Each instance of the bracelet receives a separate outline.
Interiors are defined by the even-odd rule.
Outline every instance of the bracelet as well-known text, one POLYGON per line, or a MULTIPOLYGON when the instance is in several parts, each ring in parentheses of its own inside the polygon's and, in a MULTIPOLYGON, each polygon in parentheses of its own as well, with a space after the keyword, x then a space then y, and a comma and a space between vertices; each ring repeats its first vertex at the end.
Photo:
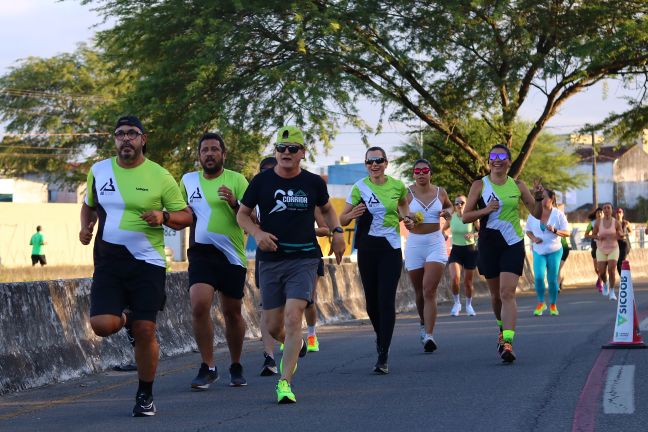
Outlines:
POLYGON ((163 219, 163 224, 167 224, 170 218, 170 216, 169 212, 165 211, 162 211, 163 219))

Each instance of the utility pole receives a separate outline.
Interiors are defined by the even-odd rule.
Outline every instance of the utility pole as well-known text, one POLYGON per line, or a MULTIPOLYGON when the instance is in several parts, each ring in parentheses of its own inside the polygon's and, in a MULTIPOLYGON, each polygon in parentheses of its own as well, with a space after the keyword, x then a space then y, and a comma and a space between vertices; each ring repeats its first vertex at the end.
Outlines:
POLYGON ((597 177, 597 162, 598 150, 596 145, 595 136, 595 132, 593 129, 591 132, 592 156, 592 191, 593 195, 592 196, 594 209, 598 207, 598 200, 597 177))

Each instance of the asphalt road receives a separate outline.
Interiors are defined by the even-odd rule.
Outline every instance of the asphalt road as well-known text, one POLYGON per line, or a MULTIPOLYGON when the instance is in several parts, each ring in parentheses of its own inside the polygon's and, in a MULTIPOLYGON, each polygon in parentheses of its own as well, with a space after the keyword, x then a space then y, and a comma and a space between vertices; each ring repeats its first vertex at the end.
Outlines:
MULTIPOLYGON (((497 330, 487 298, 475 299, 476 317, 449 317, 450 304, 441 304, 435 337, 440 349, 425 355, 419 342, 417 318, 412 314, 401 314, 398 318, 390 359, 390 375, 378 376, 371 372, 375 360, 374 337, 368 320, 319 327, 321 351, 302 358, 292 386, 298 401, 297 405, 276 405, 274 387, 276 378, 258 376, 262 364, 261 345, 257 340, 246 342, 243 364, 249 386, 230 389, 227 371, 228 362, 226 348, 218 348, 217 360, 222 379, 205 392, 192 392, 189 385, 200 362, 198 353, 162 359, 154 389, 158 415, 150 418, 131 418, 137 380, 134 372, 109 372, 46 387, 0 397, 0 431, 245 431, 305 430, 310 431, 540 431, 644 431, 648 420, 648 350, 600 350, 612 335, 616 303, 607 300, 591 289, 564 290, 559 299, 560 317, 532 317, 535 296, 518 296, 519 318, 514 347, 519 359, 512 365, 502 364, 496 353, 497 330), (605 413, 620 402, 627 413, 605 413), (613 373, 618 379, 609 381, 613 373)), ((643 304, 648 308, 648 284, 634 285, 641 317, 643 304)))

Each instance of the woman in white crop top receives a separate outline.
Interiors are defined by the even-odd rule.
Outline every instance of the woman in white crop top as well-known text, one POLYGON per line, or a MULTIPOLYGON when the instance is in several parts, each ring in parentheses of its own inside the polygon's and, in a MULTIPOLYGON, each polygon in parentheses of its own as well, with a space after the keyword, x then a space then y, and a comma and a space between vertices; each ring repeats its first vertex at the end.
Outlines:
POLYGON ((453 206, 446 193, 441 187, 430 184, 431 170, 430 163, 424 159, 420 159, 415 162, 413 169, 414 184, 410 186, 407 197, 410 213, 418 216, 408 236, 405 251, 405 264, 415 290, 417 308, 421 322, 421 341, 425 352, 433 352, 437 347, 432 335, 437 315, 437 307, 436 302, 437 288, 443 273, 447 258, 445 238, 441 230, 440 217, 449 218, 453 206))

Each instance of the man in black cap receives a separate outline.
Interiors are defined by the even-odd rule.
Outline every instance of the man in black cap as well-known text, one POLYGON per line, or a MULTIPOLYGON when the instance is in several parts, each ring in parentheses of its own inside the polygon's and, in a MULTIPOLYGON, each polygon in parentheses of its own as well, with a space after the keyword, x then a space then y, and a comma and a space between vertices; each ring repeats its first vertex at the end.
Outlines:
POLYGON ((192 213, 187 207, 176 182, 168 171, 144 156, 147 135, 139 119, 133 116, 123 116, 117 122, 113 136, 118 156, 96 162, 88 174, 86 195, 81 210, 81 228, 79 237, 82 244, 87 245, 92 240, 94 224, 99 223, 94 249, 95 268, 91 290, 90 324, 96 335, 104 337, 112 335, 125 327, 134 347, 139 380, 136 401, 132 414, 137 417, 151 416, 155 414, 152 391, 159 355, 159 345, 156 338, 156 315, 163 308, 166 297, 165 292, 166 263, 164 251, 163 224, 179 229, 192 224, 192 213))

